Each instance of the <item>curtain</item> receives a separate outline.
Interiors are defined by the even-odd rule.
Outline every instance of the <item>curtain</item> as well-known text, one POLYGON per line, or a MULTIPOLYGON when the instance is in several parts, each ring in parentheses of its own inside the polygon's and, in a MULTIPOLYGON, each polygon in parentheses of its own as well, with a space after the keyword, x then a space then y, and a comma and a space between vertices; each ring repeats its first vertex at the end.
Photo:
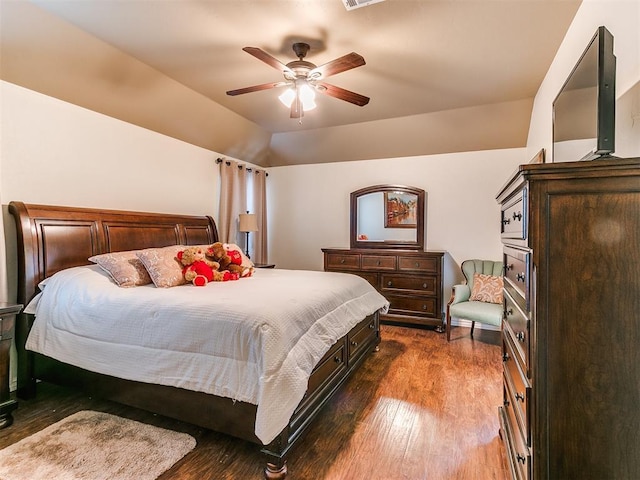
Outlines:
POLYGON ((267 263, 267 220, 266 197, 266 172, 262 170, 256 170, 253 176, 252 194, 253 205, 252 212, 257 215, 258 231, 254 233, 253 252, 252 257, 256 263, 267 263))
POLYGON ((247 212, 257 215, 258 232, 249 232, 249 253, 254 263, 267 263, 267 216, 266 193, 266 181, 267 173, 263 170, 248 168, 234 161, 219 159, 220 167, 220 206, 218 226, 220 241, 227 243, 234 243, 246 249, 246 233, 239 232, 238 224, 239 214, 247 212))
POLYGON ((233 161, 227 160, 220 163, 220 207, 218 227, 218 231, 221 242, 228 243, 241 244, 241 239, 238 229, 238 219, 240 213, 245 213, 247 209, 247 173, 245 168, 241 165, 233 161))

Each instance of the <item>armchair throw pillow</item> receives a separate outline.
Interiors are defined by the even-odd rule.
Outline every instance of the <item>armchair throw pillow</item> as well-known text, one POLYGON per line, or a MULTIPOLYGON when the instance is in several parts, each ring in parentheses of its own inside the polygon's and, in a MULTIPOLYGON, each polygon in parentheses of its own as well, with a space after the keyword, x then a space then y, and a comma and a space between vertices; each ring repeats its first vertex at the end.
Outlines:
POLYGON ((470 298, 471 301, 477 301, 491 303, 501 304, 503 300, 503 295, 502 291, 503 287, 503 280, 502 276, 496 276, 474 273, 473 281, 473 285, 470 298))

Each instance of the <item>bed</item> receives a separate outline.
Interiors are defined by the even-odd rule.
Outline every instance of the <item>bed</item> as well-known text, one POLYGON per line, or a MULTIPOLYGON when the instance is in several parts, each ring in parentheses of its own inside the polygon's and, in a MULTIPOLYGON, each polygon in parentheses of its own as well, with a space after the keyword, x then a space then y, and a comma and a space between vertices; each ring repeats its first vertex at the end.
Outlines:
POLYGON ((389 305, 366 281, 351 275, 316 272, 256 269, 250 278, 199 287, 188 285, 164 289, 149 285, 126 288, 118 287, 101 267, 87 260, 93 256, 116 252, 160 251, 182 245, 210 245, 218 240, 217 229, 211 217, 37 205, 11 201, 8 209, 16 221, 18 272, 18 302, 29 306, 16 320, 16 343, 18 354, 18 395, 23 398, 35 396, 37 380, 80 388, 109 399, 225 433, 256 444, 266 456, 265 479, 285 479, 287 457, 327 401, 380 343, 378 313, 389 305), (156 352, 155 362, 144 362, 144 351, 156 352), (183 339, 184 332, 192 332, 192 338, 183 339), (123 332, 126 342, 114 338, 123 332), (226 344, 236 347, 218 351, 226 344), (97 306, 109 306, 103 313, 97 306), (177 369, 170 374, 165 373, 167 368, 177 369), (174 353, 180 359, 172 364, 174 353))

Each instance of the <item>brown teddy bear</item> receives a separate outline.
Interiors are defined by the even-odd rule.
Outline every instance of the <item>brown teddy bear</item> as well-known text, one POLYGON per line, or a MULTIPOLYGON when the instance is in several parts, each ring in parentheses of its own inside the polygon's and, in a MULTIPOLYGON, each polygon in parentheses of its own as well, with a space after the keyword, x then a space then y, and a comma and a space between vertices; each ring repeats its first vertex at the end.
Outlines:
POLYGON ((205 250, 201 247, 189 247, 177 253, 177 260, 184 266, 182 273, 186 281, 192 283, 197 286, 205 286, 208 282, 215 281, 224 281, 225 277, 224 273, 218 270, 220 266, 218 262, 212 261, 206 258, 205 250))
POLYGON ((242 265, 242 256, 240 251, 234 249, 230 249, 221 242, 216 242, 207 249, 206 256, 209 259, 219 263, 221 271, 228 271, 238 277, 237 278, 250 276, 253 271, 253 267, 247 267, 242 265))

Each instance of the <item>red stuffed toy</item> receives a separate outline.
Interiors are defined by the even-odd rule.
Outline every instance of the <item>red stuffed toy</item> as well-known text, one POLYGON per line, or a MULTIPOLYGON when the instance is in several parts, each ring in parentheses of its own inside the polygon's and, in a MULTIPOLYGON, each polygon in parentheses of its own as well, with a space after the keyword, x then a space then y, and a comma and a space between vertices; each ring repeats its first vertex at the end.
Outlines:
POLYGON ((232 279, 236 280, 242 277, 249 276, 250 270, 242 266, 242 255, 239 250, 225 248, 227 247, 220 242, 216 242, 208 248, 205 253, 207 258, 218 263, 220 271, 228 271, 232 275, 232 279))
POLYGON ((208 282, 215 281, 225 281, 225 275, 218 271, 219 263, 206 259, 204 250, 199 247, 190 247, 177 253, 177 258, 184 267, 182 273, 186 281, 192 283, 197 286, 205 286, 208 282))

